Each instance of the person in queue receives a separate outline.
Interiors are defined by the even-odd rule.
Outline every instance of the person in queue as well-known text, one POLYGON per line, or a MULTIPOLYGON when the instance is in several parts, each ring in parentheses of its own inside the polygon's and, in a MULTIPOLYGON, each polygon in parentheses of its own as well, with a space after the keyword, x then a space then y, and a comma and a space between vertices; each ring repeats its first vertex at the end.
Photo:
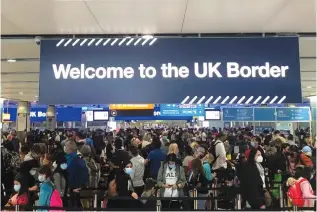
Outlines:
POLYGON ((18 205, 25 208, 29 206, 30 206, 29 197, 28 185, 27 178, 21 174, 19 174, 15 177, 13 186, 14 190, 14 193, 10 198, 5 206, 10 207, 12 207, 18 205))
MULTIPOLYGON (((193 159, 192 162, 191 172, 189 175, 188 182, 191 188, 197 189, 198 198, 199 197, 207 197, 208 195, 208 187, 209 181, 206 176, 205 173, 202 162, 200 159, 196 158, 197 159, 193 159)), ((206 200, 198 200, 198 205, 197 209, 200 210, 204 210, 206 207, 206 200)))
POLYGON ((315 194, 309 181, 310 180, 312 179, 314 174, 312 169, 309 167, 298 167, 296 170, 296 175, 297 181, 300 185, 300 189, 302 194, 303 200, 304 198, 304 203, 303 207, 314 207, 314 205, 317 199, 317 197, 315 194))
POLYGON ((226 153, 224 145, 224 141, 228 140, 227 139, 227 134, 224 132, 222 131, 217 134, 217 135, 214 142, 212 144, 211 149, 211 153, 213 157, 214 158, 212 163, 211 164, 213 172, 214 172, 217 174, 218 178, 222 179, 223 177, 224 170, 227 169, 227 162, 226 153))
POLYGON ((193 150, 190 146, 186 146, 185 149, 185 155, 186 155, 183 161, 182 165, 184 169, 186 175, 190 174, 189 173, 188 169, 189 165, 193 159, 195 159, 194 155, 194 151, 193 150))
POLYGON ((65 156, 64 153, 56 153, 53 157, 53 161, 52 165, 53 169, 52 179, 53 179, 56 189, 58 190, 61 197, 63 201, 63 205, 65 206, 69 205, 67 203, 68 199, 67 198, 67 161, 65 156))
POLYGON ((149 154, 147 158, 146 163, 150 162, 151 176, 153 179, 157 179, 158 174, 161 164, 162 161, 165 161, 166 157, 166 153, 165 155, 160 148, 161 148, 161 143, 158 137, 154 137, 152 143, 154 150, 152 150, 149 154))
MULTIPOLYGON (((186 181, 185 173, 183 167, 179 164, 177 163, 178 159, 176 155, 177 154, 172 153, 167 156, 167 162, 163 163, 162 164, 159 169, 157 180, 158 187, 160 187, 160 196, 163 197, 183 197, 184 193, 183 189, 185 185, 186 181)), ((181 202, 177 200, 162 200, 161 203, 164 210, 169 209, 169 210, 173 209, 176 210, 181 208, 181 202)))
POLYGON ((37 205, 38 206, 50 206, 50 198, 52 194, 54 189, 54 185, 52 181, 52 171, 50 166, 46 165, 45 165, 41 167, 38 172, 38 178, 39 182, 41 182, 40 188, 39 199, 37 205))
POLYGON ((115 151, 111 159, 110 160, 110 166, 116 171, 114 172, 118 171, 120 172, 121 165, 122 161, 129 161, 131 157, 130 158, 129 152, 128 152, 124 149, 123 142, 121 138, 117 137, 115 140, 114 148, 115 146, 115 151))
POLYGON ((88 183, 88 170, 86 166, 85 161, 78 155, 77 154, 77 147, 75 142, 73 141, 67 141, 65 147, 66 156, 67 168, 67 177, 69 189, 70 197, 70 206, 77 207, 81 207, 80 197, 79 193, 82 187, 88 183))
POLYGON ((265 190, 266 186, 265 181, 264 169, 261 164, 263 162, 263 158, 260 151, 256 149, 252 148, 248 159, 246 163, 240 167, 239 173, 239 178, 242 198, 245 199, 252 209, 265 209, 265 190))
POLYGON ((115 189, 114 189, 116 194, 111 196, 127 197, 131 197, 131 199, 112 199, 108 200, 107 207, 109 209, 121 209, 136 208, 137 204, 136 199, 138 199, 138 195, 134 191, 134 186, 131 177, 134 173, 131 161, 122 161, 119 169, 116 173, 114 182, 115 184, 115 189))
POLYGON ((313 162, 311 158, 312 158, 312 151, 311 147, 307 146, 304 146, 302 150, 302 153, 300 155, 300 159, 302 163, 305 167, 311 167, 312 169, 313 165, 313 162))
POLYGON ((131 175, 132 181, 134 187, 134 191, 139 195, 140 197, 144 189, 144 181, 143 181, 145 166, 145 161, 143 157, 142 156, 141 157, 137 148, 133 146, 131 146, 130 151, 132 156, 131 160, 133 172, 133 175, 131 175))

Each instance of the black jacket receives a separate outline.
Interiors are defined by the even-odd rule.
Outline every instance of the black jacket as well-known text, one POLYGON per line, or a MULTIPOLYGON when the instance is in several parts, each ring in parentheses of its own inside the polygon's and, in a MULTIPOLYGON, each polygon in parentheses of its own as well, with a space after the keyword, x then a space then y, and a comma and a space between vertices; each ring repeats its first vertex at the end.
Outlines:
POLYGON ((242 164, 239 168, 239 177, 241 192, 243 199, 247 200, 250 205, 253 209, 258 209, 262 206, 265 205, 264 197, 264 193, 263 182, 259 172, 256 164, 254 163, 246 162, 248 163, 242 164))

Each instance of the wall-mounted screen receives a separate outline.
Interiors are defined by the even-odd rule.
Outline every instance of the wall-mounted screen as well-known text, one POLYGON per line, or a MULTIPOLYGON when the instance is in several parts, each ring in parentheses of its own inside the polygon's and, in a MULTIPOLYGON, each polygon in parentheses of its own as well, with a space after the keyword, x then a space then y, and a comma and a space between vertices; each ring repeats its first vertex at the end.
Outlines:
POLYGON ((94 121, 104 121, 108 120, 109 116, 109 111, 94 111, 94 121))
POLYGON ((219 120, 221 119, 221 115, 219 110, 205 110, 205 120, 219 120))
POLYGON ((86 111, 85 113, 86 117, 86 121, 90 121, 89 122, 94 120, 94 115, 93 111, 86 111))

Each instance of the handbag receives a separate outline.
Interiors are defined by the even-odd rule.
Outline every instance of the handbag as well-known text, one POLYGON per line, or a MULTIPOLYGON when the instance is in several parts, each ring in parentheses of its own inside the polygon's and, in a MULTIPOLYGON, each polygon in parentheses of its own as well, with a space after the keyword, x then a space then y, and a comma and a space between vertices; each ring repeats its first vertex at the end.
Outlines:
POLYGON ((264 189, 265 204, 266 208, 270 207, 272 203, 272 198, 270 192, 268 190, 264 189))

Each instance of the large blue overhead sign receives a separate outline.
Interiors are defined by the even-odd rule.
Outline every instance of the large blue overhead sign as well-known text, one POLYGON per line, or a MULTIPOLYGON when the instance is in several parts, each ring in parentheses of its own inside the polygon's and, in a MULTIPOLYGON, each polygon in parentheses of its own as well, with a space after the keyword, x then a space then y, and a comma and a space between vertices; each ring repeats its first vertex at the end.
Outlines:
POLYGON ((205 112, 205 108, 203 104, 194 105, 190 105, 172 104, 161 104, 160 107, 160 115, 163 116, 204 116, 205 112))
POLYGON ((253 121, 253 108, 223 108, 223 121, 253 121))
POLYGON ((277 117, 277 121, 310 121, 310 110, 307 106, 306 108, 276 108, 277 117))
POLYGON ((179 103, 186 104, 209 103, 213 104, 222 103, 280 103, 284 102, 293 103, 301 102, 301 92, 299 58, 298 38, 293 37, 273 38, 158 38, 154 44, 151 40, 142 39, 82 39, 42 40, 41 45, 40 70, 40 102, 46 104, 98 104, 161 103, 179 103))

